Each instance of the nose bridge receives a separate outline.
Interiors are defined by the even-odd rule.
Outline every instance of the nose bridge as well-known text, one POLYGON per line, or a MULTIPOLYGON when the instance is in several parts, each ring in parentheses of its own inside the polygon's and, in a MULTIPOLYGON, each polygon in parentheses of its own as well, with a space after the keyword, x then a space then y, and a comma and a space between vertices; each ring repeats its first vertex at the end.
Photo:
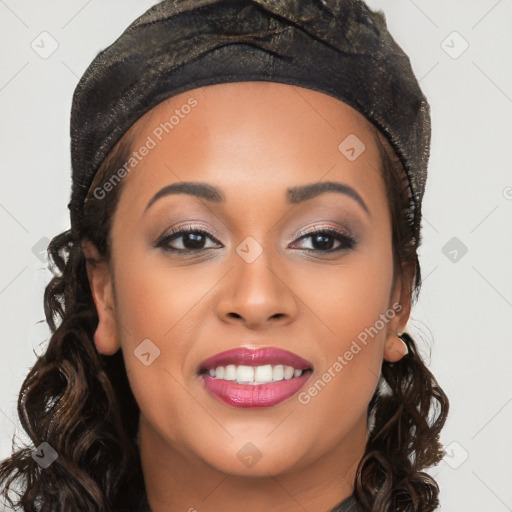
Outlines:
POLYGON ((268 240, 265 248, 254 237, 250 236, 244 239, 236 248, 235 267, 235 287, 234 294, 242 304, 245 302, 253 306, 266 304, 268 308, 273 303, 276 307, 281 293, 278 277, 272 269, 275 259, 275 255, 269 246, 268 240))
POLYGON ((293 295, 279 271, 279 254, 270 247, 265 247, 252 236, 248 236, 237 245, 233 254, 233 267, 230 283, 225 290, 220 302, 218 312, 223 318, 243 318, 248 325, 256 325, 274 318, 291 317, 296 314, 296 304, 293 295))

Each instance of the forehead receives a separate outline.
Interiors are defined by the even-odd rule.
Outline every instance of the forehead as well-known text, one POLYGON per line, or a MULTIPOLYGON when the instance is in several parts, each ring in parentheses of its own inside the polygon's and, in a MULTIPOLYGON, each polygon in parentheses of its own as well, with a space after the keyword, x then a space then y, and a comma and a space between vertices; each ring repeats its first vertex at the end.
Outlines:
POLYGON ((249 128, 249 124, 259 121, 278 126, 293 125, 297 135, 315 132, 322 134, 329 131, 340 135, 349 130, 357 131, 363 136, 374 137, 375 127, 358 111, 346 103, 334 97, 319 91, 293 85, 266 81, 254 81, 250 82, 236 82, 211 85, 183 92, 162 102, 152 109, 136 123, 138 132, 146 132, 162 121, 173 119, 173 131, 184 120, 189 117, 199 122, 208 120, 209 124, 203 123, 203 133, 210 133, 209 127, 219 130, 221 122, 228 126, 230 121, 241 125, 244 118, 251 118, 244 128, 249 128), (302 122, 296 125, 297 120, 302 122))
POLYGON ((238 186, 269 191, 273 188, 325 180, 350 181, 351 185, 364 189, 371 195, 379 192, 381 167, 380 155, 376 143, 376 130, 364 116, 346 103, 321 92, 286 84, 262 81, 216 84, 183 92, 160 103, 139 120, 134 127, 132 149, 136 150, 151 138, 153 147, 139 164, 139 168, 149 172, 131 173, 130 181, 138 181, 136 187, 153 188, 164 181, 196 180, 214 183, 227 190, 238 186))

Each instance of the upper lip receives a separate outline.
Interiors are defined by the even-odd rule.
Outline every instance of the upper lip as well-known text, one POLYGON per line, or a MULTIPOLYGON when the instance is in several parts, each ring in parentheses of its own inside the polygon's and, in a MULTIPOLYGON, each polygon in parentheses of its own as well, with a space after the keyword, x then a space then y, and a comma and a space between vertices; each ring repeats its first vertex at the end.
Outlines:
POLYGON ((306 370, 312 368, 312 363, 296 354, 286 350, 275 347, 265 347, 254 349, 246 347, 238 347, 218 353, 204 360, 198 367, 198 373, 202 371, 230 364, 238 365, 257 366, 269 364, 276 365, 280 364, 294 367, 296 369, 306 370))

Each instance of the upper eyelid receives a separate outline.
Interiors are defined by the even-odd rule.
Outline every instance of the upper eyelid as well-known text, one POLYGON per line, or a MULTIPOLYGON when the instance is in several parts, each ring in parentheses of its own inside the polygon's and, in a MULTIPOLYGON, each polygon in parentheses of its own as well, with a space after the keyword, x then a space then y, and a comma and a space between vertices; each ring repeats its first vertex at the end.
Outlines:
MULTIPOLYGON (((306 237, 311 236, 317 233, 327 232, 332 236, 339 236, 337 232, 338 231, 357 245, 359 238, 345 228, 336 227, 325 225, 316 225, 311 227, 299 230, 289 242, 289 243, 300 240, 306 237)), ((171 238, 173 240, 183 237, 186 233, 195 232, 201 232, 211 239, 213 242, 223 244, 217 239, 217 235, 210 232, 210 230, 200 225, 186 224, 187 225, 180 226, 161 236, 156 243, 158 245, 171 238)))
POLYGON ((315 225, 315 226, 303 229, 301 229, 297 232, 295 236, 300 237, 314 233, 321 232, 333 232, 340 231, 348 236, 352 236, 351 232, 345 228, 338 227, 326 225, 315 225))
MULTIPOLYGON (((213 229, 211 230, 199 225, 186 224, 172 229, 168 232, 164 234, 161 238, 174 235, 180 235, 184 233, 196 231, 197 232, 202 232, 208 236, 219 237, 219 234, 213 229)), ((340 231, 344 233, 348 236, 352 236, 351 232, 345 228, 326 225, 316 225, 311 227, 298 230, 293 237, 301 237, 313 233, 325 231, 340 231)))
POLYGON ((296 236, 293 240, 298 241, 318 233, 326 233, 330 236, 339 238, 342 237, 352 245, 354 246, 358 245, 360 240, 358 236, 351 231, 344 228, 335 227, 331 226, 316 226, 314 227, 299 231, 296 236))

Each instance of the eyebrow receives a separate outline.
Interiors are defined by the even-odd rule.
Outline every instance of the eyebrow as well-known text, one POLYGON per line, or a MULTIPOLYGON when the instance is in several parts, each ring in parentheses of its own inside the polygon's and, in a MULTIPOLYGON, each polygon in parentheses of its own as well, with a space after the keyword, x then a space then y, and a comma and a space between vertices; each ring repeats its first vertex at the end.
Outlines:
MULTIPOLYGON (((325 181, 301 186, 287 188, 286 193, 287 204, 298 204, 316 197, 321 194, 328 192, 333 192, 343 194, 351 198, 357 202, 368 215, 369 209, 362 198, 355 189, 346 184, 329 181, 325 181)), ((222 190, 208 183, 194 182, 179 182, 167 186, 158 191, 151 199, 144 210, 147 211, 158 199, 174 194, 185 194, 193 196, 217 203, 223 203, 226 201, 222 190)))

